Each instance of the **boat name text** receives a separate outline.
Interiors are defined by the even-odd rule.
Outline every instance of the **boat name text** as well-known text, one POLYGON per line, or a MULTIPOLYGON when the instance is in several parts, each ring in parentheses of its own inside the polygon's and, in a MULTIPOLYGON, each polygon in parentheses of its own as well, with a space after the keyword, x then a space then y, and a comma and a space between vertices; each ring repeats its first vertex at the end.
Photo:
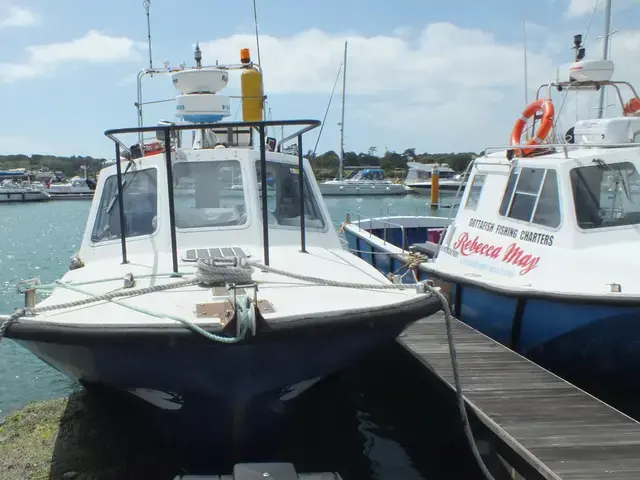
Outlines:
POLYGON ((487 221, 475 218, 471 218, 469 221, 469 227, 504 236, 528 242, 546 246, 552 246, 554 241, 554 236, 526 230, 520 230, 516 228, 502 225, 487 221))
POLYGON ((506 248, 479 241, 479 236, 475 236, 475 238, 471 238, 467 232, 462 232, 453 245, 453 249, 459 251, 461 255, 465 256, 478 255, 499 260, 504 263, 510 264, 520 268, 520 275, 525 275, 535 268, 540 261, 540 257, 529 254, 519 247, 517 243, 513 243, 506 248))

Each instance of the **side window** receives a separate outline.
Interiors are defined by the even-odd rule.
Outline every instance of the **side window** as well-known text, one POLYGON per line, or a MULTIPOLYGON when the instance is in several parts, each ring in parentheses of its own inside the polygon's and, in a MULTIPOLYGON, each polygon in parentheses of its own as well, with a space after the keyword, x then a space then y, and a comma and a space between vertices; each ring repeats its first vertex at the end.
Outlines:
MULTIPOLYGON (((268 220, 270 226, 277 226, 300 227, 300 179, 298 167, 290 164, 269 161, 266 163, 268 220)), ((305 176, 304 198, 305 228, 325 229, 325 224, 320 209, 311 190, 309 181, 305 176)), ((256 161, 256 167, 258 187, 261 195, 261 168, 260 161, 256 161)))
POLYGON ((558 188, 557 174, 555 170, 547 170, 543 185, 532 221, 533 223, 554 228, 558 228, 561 222, 560 207, 560 202, 558 188))
POLYGON ((473 178, 465 206, 466 209, 476 210, 480 197, 486 177, 486 174, 480 174, 476 173, 473 178))
MULTIPOLYGON (((153 168, 129 172, 123 175, 123 198, 125 222, 125 237, 133 237, 151 234, 155 232, 157 224, 157 170, 153 168)), ((118 193, 117 176, 112 174, 105 182, 91 237, 92 242, 99 242, 117 239, 121 238, 120 219, 120 214, 118 202, 118 193)))
POLYGON ((557 172, 551 169, 531 168, 523 168, 518 171, 514 168, 509 177, 499 211, 500 215, 518 220, 555 228, 559 226, 561 221, 559 199, 557 172))

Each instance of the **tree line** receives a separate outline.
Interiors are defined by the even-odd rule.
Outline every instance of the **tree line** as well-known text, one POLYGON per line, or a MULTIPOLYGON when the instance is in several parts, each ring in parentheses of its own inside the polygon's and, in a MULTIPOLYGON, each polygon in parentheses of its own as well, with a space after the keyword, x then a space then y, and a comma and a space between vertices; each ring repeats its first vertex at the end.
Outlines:
MULTIPOLYGON (((407 148, 401 153, 386 150, 382 155, 378 155, 377 147, 370 147, 367 152, 358 153, 350 151, 344 153, 344 167, 373 166, 382 168, 388 177, 400 177, 405 175, 408 169, 407 162, 432 163, 445 163, 456 171, 463 171, 476 154, 472 152, 450 153, 416 153, 416 148, 407 148)), ((100 170, 107 160, 90 156, 72 156, 68 157, 36 154, 32 155, 16 154, 14 155, 0 155, 0 170, 20 168, 35 172, 49 170, 55 172, 61 172, 67 177, 84 174, 82 167, 87 164, 87 173, 93 176, 100 170)), ((337 176, 339 161, 339 155, 333 150, 320 154, 315 154, 310 150, 304 155, 310 162, 318 179, 333 178, 337 176)), ((295 154, 295 145, 286 151, 295 154)))
POLYGON ((23 168, 34 173, 41 171, 62 172, 67 177, 72 177, 76 175, 84 176, 84 172, 82 166, 87 165, 87 175, 95 175, 102 167, 107 160, 103 158, 95 158, 91 156, 72 156, 68 157, 48 155, 34 154, 30 156, 22 154, 16 154, 12 155, 0 155, 0 170, 19 169, 23 168))
MULTIPOLYGON (((477 154, 471 152, 449 153, 417 153, 415 148, 407 148, 401 153, 386 150, 382 155, 377 155, 377 147, 370 147, 366 153, 358 153, 351 151, 344 152, 344 167, 375 166, 382 168, 388 177, 399 177, 405 175, 408 169, 407 162, 415 162, 428 164, 437 163, 447 163, 449 167, 458 172, 462 172, 477 154)), ((333 178, 337 176, 339 164, 339 154, 333 150, 316 156, 312 151, 308 151, 305 155, 309 160, 318 178, 333 178)))

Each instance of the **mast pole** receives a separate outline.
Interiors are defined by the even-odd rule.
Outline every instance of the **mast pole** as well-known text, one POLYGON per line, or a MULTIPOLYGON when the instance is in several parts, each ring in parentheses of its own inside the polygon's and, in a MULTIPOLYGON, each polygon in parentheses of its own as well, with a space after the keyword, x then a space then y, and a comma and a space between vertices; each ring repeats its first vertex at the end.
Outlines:
POLYGON ((340 138, 339 171, 339 180, 343 179, 344 150, 344 129, 345 107, 346 78, 347 66, 347 46, 348 42, 345 41, 344 51, 343 70, 342 100, 341 120, 340 127, 340 138))
MULTIPOLYGON (((605 13, 605 26, 603 42, 603 60, 607 60, 609 53, 609 45, 611 22, 611 0, 606 0, 605 13)), ((599 118, 603 118, 605 105, 605 88, 601 88, 600 95, 600 103, 598 113, 599 118)))
POLYGON ((527 34, 526 19, 523 22, 523 47, 524 53, 523 51, 524 61, 524 92, 525 108, 528 104, 528 75, 527 52, 527 34))
POLYGON ((144 0, 143 4, 146 11, 147 22, 148 44, 149 64, 149 68, 153 70, 152 59, 152 54, 151 33, 150 10, 150 4, 151 4, 150 0, 144 0))

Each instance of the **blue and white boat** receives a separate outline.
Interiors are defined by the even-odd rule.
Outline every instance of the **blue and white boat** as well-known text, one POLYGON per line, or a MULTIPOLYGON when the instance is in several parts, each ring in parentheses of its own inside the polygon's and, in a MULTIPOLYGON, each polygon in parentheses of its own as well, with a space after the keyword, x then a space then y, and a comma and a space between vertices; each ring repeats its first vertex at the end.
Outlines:
POLYGON ((328 180, 319 184, 320 190, 323 196, 390 196, 405 195, 408 191, 402 183, 395 183, 385 177, 384 170, 378 167, 355 168, 348 176, 343 179, 328 180))
POLYGON ((516 121, 510 147, 490 148, 471 164, 469 181, 460 199, 460 206, 452 222, 423 217, 390 217, 351 221, 343 228, 350 250, 382 271, 402 276, 402 282, 431 279, 447 293, 457 317, 482 332, 573 381, 586 385, 596 382, 619 391, 638 388, 633 375, 640 366, 640 287, 637 273, 640 266, 640 199, 638 193, 640 161, 640 99, 630 83, 612 81, 613 61, 584 61, 579 56, 570 68, 570 79, 540 86, 536 101, 525 110, 523 118, 543 113, 537 132, 529 141, 519 140, 526 118, 516 121), (597 91, 606 88, 619 103, 619 117, 579 120, 566 132, 558 132, 551 92, 597 91), (438 229, 446 228, 446 233, 439 239, 438 229))
POLYGON ((439 299, 417 287, 399 288, 367 263, 343 249, 302 148, 303 134, 321 123, 314 120, 262 121, 262 99, 254 94, 261 86, 261 72, 243 49, 241 64, 202 67, 196 54, 197 66, 143 70, 139 76, 137 105, 141 108, 141 79, 147 74, 159 79, 171 76, 176 87, 179 122, 144 128, 139 111, 139 127, 106 131, 106 135, 116 143, 116 158, 121 159, 122 137, 130 133, 140 138, 136 155, 101 170, 80 248, 70 270, 52 286, 51 296, 36 302, 37 281, 22 285, 28 307, 9 317, 0 317, 0 339, 4 332, 53 367, 96 391, 114 390, 140 400, 155 420, 153 426, 167 430, 172 439, 190 439, 190 449, 201 445, 209 454, 265 437, 272 440, 277 420, 292 400, 320 379, 343 369, 401 333, 409 323, 440 310, 439 299), (241 73, 244 122, 220 122, 230 114, 229 98, 218 94, 234 71, 241 73), (275 127, 300 128, 280 143, 297 140, 296 156, 267 147, 266 129, 275 127), (157 135, 151 155, 142 135, 151 131, 157 135), (182 142, 186 131, 196 132, 193 143, 182 142), (274 195, 266 190, 270 177, 274 195), (238 195, 227 194, 233 185, 238 195))

